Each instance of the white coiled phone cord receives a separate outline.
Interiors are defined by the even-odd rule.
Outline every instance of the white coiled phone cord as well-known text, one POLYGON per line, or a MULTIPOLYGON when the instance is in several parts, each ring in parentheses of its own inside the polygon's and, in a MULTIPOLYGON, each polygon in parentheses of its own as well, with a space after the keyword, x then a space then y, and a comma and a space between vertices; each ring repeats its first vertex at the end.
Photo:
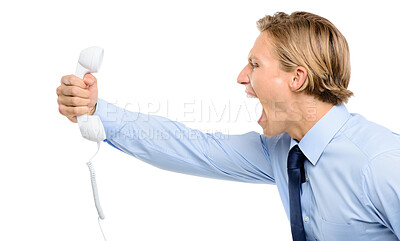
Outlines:
POLYGON ((100 220, 105 218, 102 208, 101 209, 99 198, 97 186, 94 167, 92 163, 92 159, 96 156, 100 149, 101 141, 97 142, 97 148, 98 146, 96 153, 91 157, 87 163, 86 163, 89 169, 90 173, 91 182, 92 186, 93 194, 94 199, 96 208, 99 214, 98 219, 99 226, 104 239, 106 241, 106 238, 103 231, 100 220))

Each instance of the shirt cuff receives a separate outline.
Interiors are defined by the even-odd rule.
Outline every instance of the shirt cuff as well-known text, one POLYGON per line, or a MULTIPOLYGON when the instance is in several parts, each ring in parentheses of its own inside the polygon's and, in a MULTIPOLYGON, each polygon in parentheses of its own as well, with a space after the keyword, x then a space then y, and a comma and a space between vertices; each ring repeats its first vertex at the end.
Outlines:
POLYGON ((95 111, 94 114, 95 115, 99 117, 103 125, 106 135, 106 139, 110 140, 111 139, 117 135, 122 127, 124 122, 125 110, 115 105, 104 100, 99 98, 97 102, 97 106, 95 111))

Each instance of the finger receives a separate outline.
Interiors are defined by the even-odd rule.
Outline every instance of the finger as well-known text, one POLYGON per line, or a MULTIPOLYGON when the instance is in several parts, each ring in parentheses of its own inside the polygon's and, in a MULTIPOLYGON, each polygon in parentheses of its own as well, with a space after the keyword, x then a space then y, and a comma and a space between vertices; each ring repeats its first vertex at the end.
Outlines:
POLYGON ((63 115, 69 118, 71 118, 82 115, 87 114, 88 114, 89 110, 90 109, 86 106, 71 107, 63 105, 60 105, 59 108, 59 112, 63 115))
POLYGON ((67 89, 67 84, 66 86, 63 82, 61 85, 57 87, 56 92, 58 96, 60 96, 64 95, 65 89, 66 87, 67 89))
POLYGON ((91 74, 86 74, 83 79, 83 81, 87 86, 91 86, 96 83, 96 78, 91 74))
POLYGON ((61 90, 62 86, 63 85, 58 86, 56 90, 56 94, 59 96, 61 94, 61 90))
POLYGON ((71 117, 67 116, 67 117, 71 122, 76 123, 77 123, 77 117, 71 117))
POLYGON ((64 89, 68 86, 62 83, 61 85, 57 87, 56 92, 57 95, 59 96, 63 95, 64 89))
POLYGON ((83 89, 79 87, 75 86, 64 86, 64 87, 60 89, 61 93, 66 96, 71 96, 85 98, 89 98, 90 96, 90 91, 86 89, 83 89))
POLYGON ((75 106, 89 106, 90 102, 90 99, 83 98, 60 95, 58 98, 58 104, 74 107, 75 106))
POLYGON ((69 76, 63 76, 61 80, 61 83, 67 86, 75 86, 83 88, 86 88, 86 85, 83 80, 77 77, 78 76, 71 75, 67 75, 69 76))

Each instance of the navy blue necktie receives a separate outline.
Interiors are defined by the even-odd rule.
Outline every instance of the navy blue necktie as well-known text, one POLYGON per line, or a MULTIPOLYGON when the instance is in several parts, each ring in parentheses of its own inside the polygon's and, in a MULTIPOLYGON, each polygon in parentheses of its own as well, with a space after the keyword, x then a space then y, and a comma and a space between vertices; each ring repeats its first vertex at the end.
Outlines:
POLYGON ((304 168, 304 161, 306 158, 298 146, 299 145, 295 145, 290 151, 288 157, 287 165, 288 171, 288 181, 290 204, 290 219, 292 236, 294 241, 306 241, 304 226, 302 216, 301 204, 300 195, 301 183, 305 181, 304 168))

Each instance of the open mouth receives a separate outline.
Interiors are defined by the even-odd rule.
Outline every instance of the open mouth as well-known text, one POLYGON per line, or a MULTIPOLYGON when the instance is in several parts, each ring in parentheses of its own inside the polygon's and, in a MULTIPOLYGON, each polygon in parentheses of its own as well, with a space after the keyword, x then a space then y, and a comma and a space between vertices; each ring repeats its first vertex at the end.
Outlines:
POLYGON ((266 114, 264 110, 265 109, 263 109, 260 117, 258 121, 257 121, 259 125, 263 119, 266 119, 266 114))
POLYGON ((251 94, 247 93, 247 98, 258 98, 256 96, 251 94))
MULTIPOLYGON (((263 108, 262 107, 262 112, 260 117, 259 118, 257 122, 258 122, 259 125, 260 123, 264 118, 265 121, 266 117, 266 114, 263 108)), ((254 98, 258 99, 258 97, 254 94, 250 92, 246 91, 247 97, 248 98, 254 98)))

